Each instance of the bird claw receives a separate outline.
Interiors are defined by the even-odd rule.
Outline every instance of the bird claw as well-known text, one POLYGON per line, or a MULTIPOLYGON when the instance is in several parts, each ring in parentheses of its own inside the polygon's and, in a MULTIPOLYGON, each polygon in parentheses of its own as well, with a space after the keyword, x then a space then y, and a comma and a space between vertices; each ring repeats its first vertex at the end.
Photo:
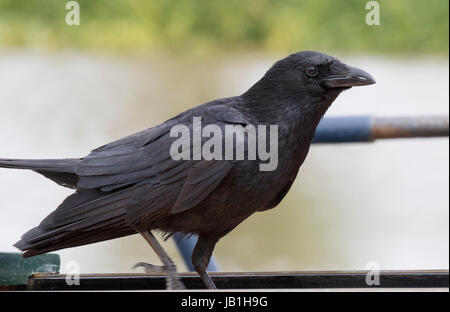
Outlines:
POLYGON ((133 270, 139 267, 143 267, 146 273, 153 274, 162 274, 166 275, 166 289, 171 290, 181 290, 186 289, 184 285, 181 281, 178 275, 176 275, 176 268, 174 267, 163 266, 159 266, 143 262, 139 262, 133 266, 133 270))
POLYGON ((146 273, 153 274, 165 274, 169 272, 165 266, 158 266, 151 264, 143 262, 139 262, 133 266, 133 269, 135 269, 139 267, 143 267, 146 273))

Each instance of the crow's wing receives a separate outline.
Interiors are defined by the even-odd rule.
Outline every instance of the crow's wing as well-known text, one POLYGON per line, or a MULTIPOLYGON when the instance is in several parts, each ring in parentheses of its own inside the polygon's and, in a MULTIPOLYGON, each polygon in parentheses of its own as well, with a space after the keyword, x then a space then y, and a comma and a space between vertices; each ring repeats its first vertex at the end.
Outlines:
POLYGON ((199 161, 176 161, 171 158, 170 153, 171 144, 178 138, 169 136, 171 128, 176 125, 186 125, 192 133, 192 116, 202 116, 202 125, 213 123, 223 128, 224 124, 249 124, 249 119, 237 110, 225 105, 214 105, 216 106, 204 107, 200 106, 193 110, 188 111, 160 125, 103 146, 93 151, 79 163, 76 173, 79 177, 77 188, 84 189, 98 189, 107 192, 140 183, 152 184, 156 186, 169 183, 173 183, 186 178, 190 172, 191 177, 197 172, 206 171, 205 176, 209 173, 220 174, 219 166, 224 170, 229 166, 223 164, 209 165, 196 164, 199 161))
POLYGON ((86 189, 99 189, 103 191, 111 191, 131 185, 153 177, 156 178, 157 175, 171 169, 179 164, 171 159, 170 154, 170 147, 175 138, 170 138, 170 131, 172 124, 170 121, 163 124, 101 147, 91 152, 87 157, 83 158, 77 168, 76 173, 79 177, 77 188, 86 189))
POLYGON ((238 124, 245 125, 250 123, 249 119, 237 110, 224 105, 217 105, 210 107, 198 107, 196 111, 188 111, 183 115, 178 116, 161 125, 109 144, 95 150, 80 163, 77 173, 80 177, 78 187, 82 189, 95 189, 105 192, 114 193, 123 191, 133 193, 131 202, 135 203, 127 208, 127 219, 130 224, 144 223, 158 214, 175 214, 195 207, 211 193, 229 173, 233 165, 233 161, 219 160, 173 160, 170 154, 170 148, 176 138, 170 136, 170 129, 176 125, 186 125, 192 133, 192 117, 201 115, 204 125, 214 123, 223 129, 226 124, 238 124))

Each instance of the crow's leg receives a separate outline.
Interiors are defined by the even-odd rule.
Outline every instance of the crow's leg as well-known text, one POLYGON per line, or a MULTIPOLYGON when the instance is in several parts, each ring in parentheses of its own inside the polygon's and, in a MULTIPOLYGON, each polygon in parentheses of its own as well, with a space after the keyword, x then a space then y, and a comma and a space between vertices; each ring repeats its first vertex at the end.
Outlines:
POLYGON ((195 269, 202 279, 208 289, 216 289, 216 286, 207 272, 206 269, 208 265, 214 248, 216 244, 219 239, 216 237, 213 238, 211 237, 206 238, 206 237, 199 236, 192 255, 192 262, 195 269))
POLYGON ((154 250, 161 260, 164 266, 157 266, 150 264, 141 262, 136 264, 134 267, 143 267, 147 273, 164 273, 167 275, 166 280, 166 285, 167 289, 185 289, 185 288, 179 277, 176 273, 176 266, 150 231, 139 232, 154 250))

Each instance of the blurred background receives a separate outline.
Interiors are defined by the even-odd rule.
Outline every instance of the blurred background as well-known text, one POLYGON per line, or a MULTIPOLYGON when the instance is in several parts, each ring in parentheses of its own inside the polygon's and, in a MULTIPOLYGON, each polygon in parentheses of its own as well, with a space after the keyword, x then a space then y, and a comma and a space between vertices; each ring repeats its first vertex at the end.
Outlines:
MULTIPOLYGON (((366 25, 366 0, 250 1, 218 1, 80 0, 80 26, 66 25, 66 0, 0 0, 0 158, 48 158, 81 157, 100 145, 160 123, 186 109, 213 99, 241 94, 260 78, 273 62, 297 51, 316 50, 338 57, 344 62, 365 69, 375 77, 377 85, 347 91, 335 101, 327 116, 361 115, 390 116, 448 115, 449 87, 449 2, 444 0, 379 0, 380 25, 366 25)), ((222 271, 271 271, 365 269, 368 262, 377 262, 381 269, 440 269, 449 267, 449 140, 445 138, 392 140, 368 144, 314 145, 291 191, 276 209, 254 215, 221 240, 215 250, 222 271)), ((32 172, 0 169, 0 251, 15 251, 13 245, 23 233, 35 226, 71 192, 32 172)), ((157 263, 157 258, 142 238, 135 235, 115 240, 61 251, 63 273, 69 261, 77 261, 83 273, 108 272, 132 272, 132 265, 141 261, 157 263)), ((164 245, 182 271, 186 269, 173 241, 169 240, 164 245)))

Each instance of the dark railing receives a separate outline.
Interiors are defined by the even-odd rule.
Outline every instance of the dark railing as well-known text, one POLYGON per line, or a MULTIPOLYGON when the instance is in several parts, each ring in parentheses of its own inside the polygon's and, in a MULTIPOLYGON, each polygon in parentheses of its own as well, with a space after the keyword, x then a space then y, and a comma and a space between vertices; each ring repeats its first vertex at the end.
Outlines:
MULTIPOLYGON (((230 272, 224 273, 214 272, 210 275, 219 289, 313 289, 317 290, 324 289, 363 289, 367 290, 393 288, 397 289, 426 288, 435 290, 440 289, 445 289, 449 287, 449 275, 448 270, 431 270, 427 271, 380 271, 376 281, 373 277, 373 272, 362 271, 290 272, 244 272, 234 273, 230 272)), ((79 285, 69 285, 66 281, 66 275, 43 275, 37 274, 30 277, 23 289, 43 291, 56 290, 70 291, 85 290, 161 290, 166 288, 165 276, 142 274, 116 274, 112 275, 98 274, 80 276, 79 285)), ((180 273, 180 277, 187 289, 205 289, 204 284, 198 275, 194 273, 180 273)))

